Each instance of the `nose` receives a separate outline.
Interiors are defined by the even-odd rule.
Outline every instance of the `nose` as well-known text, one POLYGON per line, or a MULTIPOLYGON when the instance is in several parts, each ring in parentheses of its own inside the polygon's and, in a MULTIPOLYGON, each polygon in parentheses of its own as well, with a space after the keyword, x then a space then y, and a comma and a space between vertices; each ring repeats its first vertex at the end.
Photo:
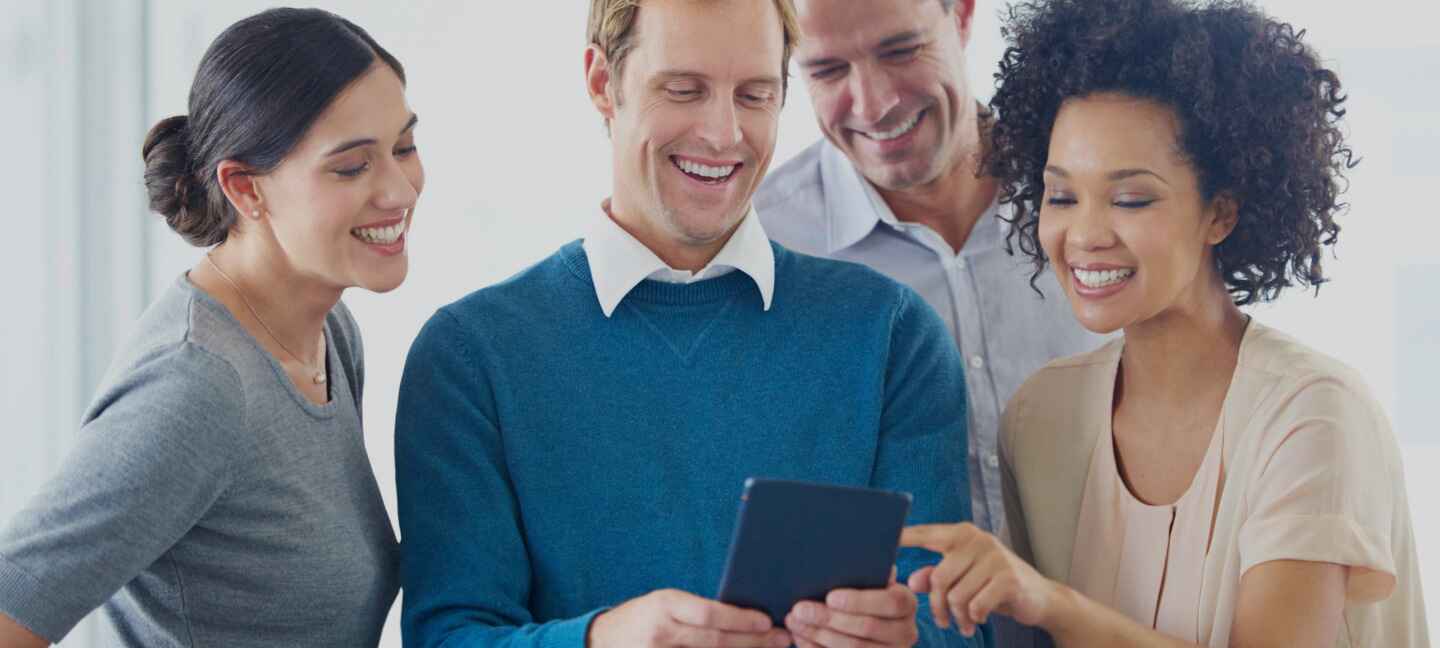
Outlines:
POLYGON ((419 161, 415 160, 417 167, 416 177, 412 178, 401 161, 388 157, 386 162, 377 167, 376 206, 382 210, 391 211, 414 208, 423 184, 423 171, 418 167, 419 161))
POLYGON ((849 78, 850 92, 852 97, 851 112, 863 125, 875 125, 885 118, 899 103, 899 96, 894 83, 885 72, 863 66, 857 66, 849 78))
POLYGON ((741 142, 742 138, 736 107, 733 100, 717 93, 715 97, 705 103, 697 131, 697 136, 716 152, 724 152, 732 149, 741 142))
POLYGON ((1076 205, 1071 214, 1066 232, 1066 240, 1070 248, 1088 251, 1100 250, 1115 246, 1117 239, 1109 217, 1110 211, 1104 201, 1088 200, 1076 205))

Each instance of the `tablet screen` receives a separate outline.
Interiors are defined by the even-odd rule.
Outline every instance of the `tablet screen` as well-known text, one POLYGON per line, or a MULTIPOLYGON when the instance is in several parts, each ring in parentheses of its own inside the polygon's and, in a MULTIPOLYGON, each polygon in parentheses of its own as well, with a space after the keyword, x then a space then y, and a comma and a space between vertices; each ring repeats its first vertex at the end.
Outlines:
POLYGON ((912 499, 908 493, 803 482, 753 478, 747 479, 718 597, 721 602, 766 612, 779 628, 794 604, 802 600, 823 601, 830 590, 841 588, 882 589, 888 586, 898 551, 898 542, 912 499))

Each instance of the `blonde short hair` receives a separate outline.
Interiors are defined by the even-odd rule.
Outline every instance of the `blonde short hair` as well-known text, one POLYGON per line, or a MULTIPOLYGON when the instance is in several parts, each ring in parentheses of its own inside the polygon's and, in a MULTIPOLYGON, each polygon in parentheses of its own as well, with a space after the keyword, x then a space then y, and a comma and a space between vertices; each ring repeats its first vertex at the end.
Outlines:
MULTIPOLYGON (((635 45, 635 27, 639 10, 643 0, 591 0, 587 31, 588 44, 598 47, 604 54, 617 79, 620 75, 626 58, 635 45)), ((781 68, 782 92, 788 90, 789 62, 800 33, 794 0, 773 0, 781 18, 784 43, 781 68)))

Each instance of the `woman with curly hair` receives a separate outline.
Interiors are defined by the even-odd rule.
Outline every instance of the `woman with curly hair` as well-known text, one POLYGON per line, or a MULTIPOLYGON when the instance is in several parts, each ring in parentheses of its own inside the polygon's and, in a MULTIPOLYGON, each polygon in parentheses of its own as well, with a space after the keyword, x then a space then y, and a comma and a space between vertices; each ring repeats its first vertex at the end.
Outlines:
POLYGON ((1302 41, 1302 33, 1242 2, 1159 0, 1037 0, 1012 7, 1005 33, 1010 40, 991 105, 998 115, 986 166, 1016 210, 1010 240, 1042 270, 1051 264, 1079 322, 1096 333, 1123 330, 1124 336, 1094 352, 1054 362, 1030 378, 1006 408, 1001 441, 1009 546, 969 525, 915 527, 905 531, 904 543, 944 553, 942 563, 911 578, 911 587, 929 593, 937 621, 951 614, 967 634, 993 611, 1042 629, 1063 646, 1428 646, 1414 544, 1398 446, 1381 409, 1355 371, 1246 316, 1239 306, 1272 299, 1290 285, 1320 286, 1324 248, 1336 242, 1344 171, 1354 164, 1339 127, 1344 100, 1338 79, 1302 41))

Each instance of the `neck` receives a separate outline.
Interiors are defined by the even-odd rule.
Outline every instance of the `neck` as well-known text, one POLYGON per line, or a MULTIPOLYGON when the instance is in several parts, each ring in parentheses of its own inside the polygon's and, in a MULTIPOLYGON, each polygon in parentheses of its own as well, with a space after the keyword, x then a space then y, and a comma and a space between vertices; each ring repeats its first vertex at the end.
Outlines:
POLYGON ((739 221, 715 241, 689 241, 664 231, 653 224, 659 219, 647 218, 621 202, 613 202, 608 199, 602 205, 604 212, 614 222, 650 250, 670 268, 698 273, 709 265, 738 230, 739 221))
POLYGON ((1181 405, 1218 394, 1222 398, 1229 385, 1238 361, 1239 350, 1248 319, 1231 300, 1217 273, 1201 288, 1203 299, 1193 299, 1188 307, 1176 308, 1144 321, 1125 328, 1120 377, 1123 390, 1118 397, 1133 402, 1181 405))
POLYGON ((894 191, 877 186, 877 191, 898 220, 926 225, 938 233, 956 253, 961 249, 975 225, 993 202, 998 188, 997 180, 989 177, 979 177, 978 173, 985 147, 985 137, 981 131, 977 108, 970 111, 957 131, 957 136, 963 138, 956 145, 957 149, 950 167, 929 183, 894 191))
POLYGON ((317 340, 323 329, 326 316, 339 300, 343 290, 302 275, 291 266, 275 245, 267 245, 257 236, 232 238, 209 253, 212 261, 233 282, 233 286, 204 259, 189 272, 192 282, 219 301, 267 347, 277 338, 283 347, 275 355, 282 358, 285 348, 298 356, 302 363, 314 363, 317 359, 317 340))

